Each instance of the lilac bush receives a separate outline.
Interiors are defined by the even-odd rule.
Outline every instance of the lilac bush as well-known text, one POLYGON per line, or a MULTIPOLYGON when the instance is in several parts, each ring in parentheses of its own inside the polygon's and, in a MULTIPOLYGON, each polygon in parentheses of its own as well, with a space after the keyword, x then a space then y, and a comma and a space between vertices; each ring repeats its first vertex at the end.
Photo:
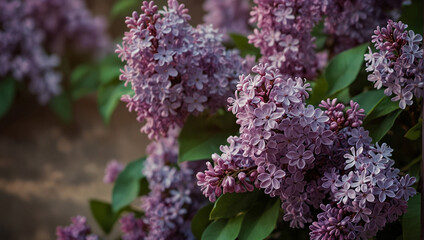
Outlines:
POLYGON ((205 110, 213 112, 225 104, 225 100, 234 90, 238 75, 244 70, 242 60, 236 51, 226 51, 222 44, 222 35, 209 25, 200 25, 194 29, 188 22, 190 17, 186 8, 174 0, 169 0, 167 7, 160 11, 154 3, 145 1, 141 7, 142 15, 134 12, 132 17, 127 17, 126 22, 129 32, 125 33, 122 46, 118 46, 117 52, 119 56, 126 64, 119 79, 130 84, 134 92, 133 96, 126 95, 122 99, 127 105, 130 111, 137 111, 137 120, 146 122, 142 129, 152 139, 165 136, 169 129, 175 127, 181 127, 189 114, 197 115, 205 110))
POLYGON ((124 240, 149 239, 194 239, 190 229, 190 220, 205 201, 200 196, 201 194, 195 185, 193 168, 200 169, 198 163, 182 163, 177 168, 178 156, 178 143, 176 138, 179 131, 171 130, 167 138, 162 138, 155 142, 152 142, 147 148, 148 155, 143 172, 149 183, 150 194, 141 197, 141 208, 145 215, 139 220, 132 215, 124 216, 120 221, 124 240))
POLYGON ((413 97, 419 98, 423 96, 424 84, 424 68, 422 44, 422 35, 416 34, 411 30, 407 31, 407 25, 401 22, 396 22, 389 20, 387 26, 381 28, 378 26, 372 37, 372 41, 377 51, 373 52, 369 47, 369 53, 365 55, 366 64, 368 72, 372 72, 368 77, 369 81, 374 83, 374 87, 378 89, 385 87, 384 93, 388 96, 396 95, 390 100, 395 101, 399 101, 399 107, 404 109, 409 105, 413 105, 413 97))
POLYGON ((325 111, 305 103, 310 87, 302 78, 289 78, 279 73, 276 67, 265 64, 260 64, 251 69, 256 75, 241 76, 237 88, 235 98, 229 98, 229 110, 235 114, 240 128, 240 137, 232 137, 228 138, 229 146, 221 146, 222 155, 215 154, 211 157, 215 163, 206 163, 207 170, 197 173, 198 184, 204 194, 212 202, 223 193, 253 191, 254 187, 261 189, 270 196, 280 198, 284 212, 283 220, 290 222, 290 227, 301 228, 315 220, 311 210, 320 208, 325 212, 318 215, 318 220, 311 225, 311 239, 336 238, 349 238, 372 237, 386 224, 369 220, 371 212, 378 212, 372 216, 388 218, 387 222, 392 222, 405 212, 407 199, 415 194, 415 190, 409 187, 416 181, 407 175, 401 178, 398 169, 393 168, 394 161, 389 158, 392 150, 385 144, 373 146, 367 132, 361 125, 365 114, 353 100, 347 110, 345 105, 334 100, 323 101, 320 105, 325 111), (335 231, 339 227, 345 230, 335 231))
POLYGON ((19 81, 29 80, 29 91, 37 95, 40 103, 45 103, 53 96, 61 92, 60 84, 62 77, 57 68, 60 64, 60 54, 62 54, 67 43, 73 43, 74 49, 81 51, 86 51, 100 53, 106 47, 107 41, 104 30, 105 26, 101 18, 94 18, 88 10, 82 0, 15 0, 11 1, 5 0, 0 0, 0 77, 10 76, 19 81))
POLYGON ((72 222, 69 226, 63 227, 57 227, 56 232, 57 240, 99 240, 98 236, 94 235, 95 234, 90 234, 91 232, 90 228, 87 224, 86 222, 86 218, 82 216, 71 217, 72 222))
POLYGON ((206 0, 203 5, 203 7, 207 14, 203 18, 205 23, 212 24, 214 28, 218 29, 225 34, 224 39, 228 38, 227 33, 249 34, 249 26, 248 24, 250 15, 249 14, 251 8, 248 0, 206 0))

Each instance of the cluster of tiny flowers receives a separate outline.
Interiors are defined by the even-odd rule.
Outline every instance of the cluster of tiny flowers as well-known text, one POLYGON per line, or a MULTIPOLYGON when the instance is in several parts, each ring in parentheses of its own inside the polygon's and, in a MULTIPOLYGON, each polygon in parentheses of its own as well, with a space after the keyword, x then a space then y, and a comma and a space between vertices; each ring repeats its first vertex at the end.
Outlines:
POLYGON ((365 54, 366 66, 366 70, 372 73, 368 76, 368 80, 374 83, 374 87, 378 89, 385 87, 384 93, 388 96, 395 95, 391 100, 394 101, 399 101, 399 107, 405 109, 407 105, 412 105, 414 96, 418 98, 423 96, 424 84, 424 66, 422 44, 423 39, 421 35, 415 34, 412 30, 406 31, 407 25, 400 22, 395 22, 389 19, 387 27, 377 27, 372 37, 372 41, 378 51, 374 53, 369 47, 369 53, 365 54))
POLYGON ((99 240, 98 236, 89 233, 91 233, 90 227, 89 227, 86 222, 86 218, 82 216, 71 217, 72 224, 68 226, 64 227, 57 227, 56 232, 57 240, 99 240))
POLYGON ((179 5, 176 0, 169 0, 167 6, 160 12, 154 3, 145 1, 141 8, 144 14, 133 13, 132 17, 127 17, 126 23, 130 31, 125 33, 122 46, 118 46, 117 53, 126 64, 119 79, 130 83, 134 92, 133 96, 126 95, 121 98, 126 102, 130 111, 136 111, 138 115, 137 120, 146 122, 142 129, 151 139, 166 135, 169 129, 175 127, 181 127, 189 114, 197 114, 202 112, 206 109, 214 111, 225 104, 225 99, 234 91, 238 76, 243 70, 242 60, 236 51, 226 51, 222 44, 222 35, 209 25, 200 25, 195 29, 187 22, 190 18, 183 4, 179 5))
POLYGON ((399 11, 402 5, 403 0, 328 0, 330 6, 326 9, 325 32, 333 37, 334 51, 339 52, 343 50, 348 49, 365 42, 371 37, 373 29, 377 26, 386 22, 390 18, 394 18, 399 15, 399 11))
POLYGON ((60 58, 57 54, 61 54, 65 44, 69 42, 74 43, 75 50, 93 50, 105 45, 107 40, 104 30, 104 25, 100 18, 93 18, 82 0, 11 0, 0 0, 0 78, 10 76, 19 81, 29 80, 29 90, 38 96, 39 103, 45 103, 53 96, 61 92, 60 82, 62 76, 54 69, 60 65, 60 58), (46 52, 52 52, 51 56, 46 52))
POLYGON ((261 62, 266 62, 278 67, 281 73, 292 76, 312 78, 316 75, 317 67, 317 62, 316 55, 314 51, 314 39, 311 34, 313 27, 320 21, 329 1, 313 0, 296 1, 292 0, 283 1, 277 0, 254 0, 255 5, 251 13, 251 22, 257 24, 257 28, 255 29, 253 34, 248 36, 249 42, 260 48, 262 56, 261 62))
POLYGON ((131 215, 121 220, 121 230, 124 232, 123 239, 128 240, 149 239, 153 240, 164 239, 195 239, 191 232, 190 221, 203 202, 200 191, 195 187, 193 168, 200 168, 188 163, 184 163, 177 165, 178 155, 177 132, 173 131, 172 133, 168 133, 169 137, 161 139, 150 144, 147 148, 148 158, 147 156, 143 173, 149 183, 150 193, 141 198, 142 205, 141 205, 144 215, 140 220, 131 215))
POLYGON ((104 183, 114 183, 120 173, 124 168, 125 166, 116 160, 111 160, 107 165, 105 170, 105 174, 103 180, 104 183))
MULTIPOLYGON (((240 126, 240 137, 229 137, 230 146, 221 146, 222 155, 213 154, 214 165, 207 163, 207 171, 197 173, 198 184, 204 195, 213 201, 223 193, 251 191, 256 187, 272 197, 280 197, 284 213, 283 219, 290 222, 290 227, 301 228, 313 221, 312 210, 318 209, 323 202, 341 203, 348 204, 352 193, 339 185, 340 181, 346 181, 345 172, 354 165, 346 154, 353 147, 370 149, 371 139, 361 125, 365 114, 358 104, 351 101, 347 111, 345 105, 333 100, 322 101, 320 105, 325 111, 305 103, 310 86, 301 78, 290 78, 280 74, 277 68, 260 63, 251 70, 257 75, 240 76, 235 98, 229 98, 229 110, 236 114, 237 122, 240 126), (337 184, 332 187, 328 184, 337 184)), ((382 175, 371 175, 377 183, 388 185, 392 179, 399 179, 398 175, 399 171, 391 169, 392 163, 384 166, 390 172, 375 170, 392 178, 382 178, 382 175)), ((398 200, 389 202, 390 207, 402 210, 405 203, 398 200)), ((371 194, 381 194, 376 189, 371 194)), ((388 150, 385 144, 380 149, 388 150)), ((413 181, 405 180, 410 185, 413 181)), ((392 218, 397 218, 400 214, 392 218)))
POLYGON ((344 154, 345 162, 341 171, 335 168, 330 169, 322 178, 323 182, 322 187, 328 190, 332 198, 332 204, 321 204, 322 213, 318 214, 318 219, 310 227, 310 239, 368 239, 372 237, 388 223, 390 223, 398 219, 402 214, 406 212, 408 199, 412 196, 416 194, 416 190, 411 187, 417 179, 408 175, 401 177, 399 175, 400 170, 393 167, 394 161, 390 159, 392 149, 385 144, 379 145, 368 144, 355 138, 355 140, 353 135, 347 140, 355 143, 356 146, 350 148, 350 153, 344 154))
MULTIPOLYGON (((205 0, 203 7, 207 14, 203 18, 206 23, 211 24, 216 28, 225 33, 230 33, 249 34, 249 26, 248 24, 249 20, 250 4, 248 0, 205 0)), ((227 39, 227 34, 223 36, 227 39)))

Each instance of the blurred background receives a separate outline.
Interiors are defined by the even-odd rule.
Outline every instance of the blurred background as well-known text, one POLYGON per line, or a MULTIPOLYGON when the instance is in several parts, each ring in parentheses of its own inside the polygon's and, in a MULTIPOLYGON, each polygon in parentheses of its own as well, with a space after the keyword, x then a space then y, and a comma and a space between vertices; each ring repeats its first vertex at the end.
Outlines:
MULTIPOLYGON (((17 95, 10 110, 0 121, 0 210, 2 217, 0 221, 0 239, 23 239, 46 240, 55 239, 55 230, 58 225, 64 226, 70 224, 70 217, 77 215, 85 215, 94 232, 101 233, 90 213, 88 199, 111 200, 112 184, 104 184, 102 180, 107 162, 115 158, 123 163, 127 163, 144 155, 145 148, 148 143, 147 137, 140 132, 141 124, 136 121, 134 113, 129 113, 124 104, 119 103, 108 124, 104 122, 99 112, 96 93, 92 93, 72 102, 72 119, 66 124, 47 106, 38 104, 34 96, 28 95, 17 95)), ((108 19, 115 0, 87 0, 86 3, 95 16, 103 16, 108 19)), ((119 16, 109 21, 108 32, 113 42, 118 43, 126 29, 123 16, 119 16)), ((187 0, 183 2, 189 7, 193 25, 202 22, 202 0, 187 0)), ((136 5, 141 5, 142 1, 133 0, 136 5)), ((163 5, 166 1, 154 1, 163 5)), ((135 10, 140 11, 138 6, 135 10)))

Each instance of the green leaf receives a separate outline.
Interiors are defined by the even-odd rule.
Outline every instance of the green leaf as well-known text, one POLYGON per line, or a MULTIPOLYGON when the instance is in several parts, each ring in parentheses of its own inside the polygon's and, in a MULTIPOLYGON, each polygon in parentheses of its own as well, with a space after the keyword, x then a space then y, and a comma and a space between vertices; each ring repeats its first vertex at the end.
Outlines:
POLYGON ((421 0, 411 0, 412 4, 403 4, 401 11, 402 14, 399 20, 403 22, 408 24, 408 30, 412 30, 416 33, 422 33, 423 31, 424 17, 422 13, 423 5, 423 1, 421 0))
POLYGON ((124 83, 119 82, 121 83, 115 84, 110 84, 102 85, 99 90, 98 93, 98 100, 99 110, 102 117, 105 123, 108 124, 113 113, 121 99, 122 95, 128 94, 132 92, 132 90, 130 87, 126 87, 125 88, 124 83))
POLYGON ((360 108, 364 109, 366 114, 370 112, 379 102, 384 96, 384 91, 382 90, 371 90, 369 91, 363 92, 356 96, 352 98, 353 101, 359 103, 360 107, 360 108))
POLYGON ((111 82, 114 80, 119 83, 119 75, 121 74, 120 69, 123 68, 123 64, 120 60, 116 54, 112 54, 108 56, 100 63, 100 81, 102 84, 106 84, 111 82))
POLYGON ((239 34, 231 33, 230 32, 230 36, 236 46, 240 51, 241 56, 244 57, 247 55, 253 55, 257 57, 258 59, 260 56, 260 50, 253 45, 248 42, 248 38, 245 36, 239 34))
POLYGON ((246 215, 242 214, 241 214, 239 215, 229 219, 220 219, 216 220, 209 225, 205 230, 202 235, 202 240, 232 240, 236 239, 240 231, 244 216, 246 215))
POLYGON ((408 131, 404 136, 406 138, 410 140, 415 140, 419 139, 421 135, 422 125, 422 120, 421 117, 416 125, 415 125, 410 129, 408 131))
POLYGON ((238 132, 238 125, 236 124, 236 120, 233 114, 225 111, 221 111, 211 117, 206 115, 204 115, 197 117, 190 116, 186 122, 179 137, 179 162, 210 159, 212 154, 220 151, 219 149, 221 145, 226 145, 228 136, 235 136, 238 132))
POLYGON ((391 97, 384 96, 377 104, 376 106, 375 106, 370 110, 365 118, 366 121, 369 121, 386 115, 396 110, 400 109, 399 107, 399 103, 397 102, 392 102, 390 98, 391 97))
POLYGON ((325 80, 324 76, 320 76, 316 81, 312 81, 310 82, 312 89, 311 97, 307 100, 310 103, 308 104, 317 105, 322 101, 320 100, 325 100, 327 95, 328 85, 327 81, 325 80))
POLYGON ((93 64, 82 64, 75 68, 71 75, 70 80, 71 97, 75 100, 80 98, 88 94, 92 93, 96 91, 99 85, 99 80, 98 67, 93 64))
POLYGON ((329 88, 327 95, 332 95, 341 90, 349 86, 356 78, 361 68, 362 64, 364 60, 364 54, 367 47, 369 43, 367 43, 345 51, 339 54, 332 59, 329 63, 325 71, 325 77, 328 83, 329 88))
POLYGON ((316 51, 318 52, 324 49, 326 40, 327 40, 327 36, 324 32, 324 21, 320 21, 320 23, 315 26, 312 30, 312 36, 316 38, 315 39, 316 51))
POLYGON ((9 110, 13 103, 15 97, 16 91, 16 83, 14 79, 9 77, 0 80, 0 118, 4 116, 9 110))
POLYGON ((400 109, 394 112, 393 112, 381 119, 380 118, 370 122, 366 122, 364 125, 364 128, 369 130, 374 143, 380 141, 392 127, 395 121, 402 111, 400 109))
POLYGON ((52 110, 57 114, 62 121, 69 124, 72 120, 72 102, 70 97, 66 92, 62 92, 61 94, 54 97, 50 100, 49 105, 52 110))
POLYGON ((197 212, 191 221, 191 229, 193 234, 196 238, 197 239, 201 239, 202 234, 207 227, 207 226, 213 221, 209 220, 209 215, 214 205, 212 204, 208 204, 197 211, 197 212))
POLYGON ((120 213, 114 213, 110 204, 102 201, 96 200, 90 200, 89 202, 91 211, 94 218, 100 227, 106 234, 110 233, 115 223, 118 219, 120 215, 120 213))
POLYGON ((139 159, 128 164, 122 172, 118 176, 112 191, 112 210, 117 213, 121 209, 127 206, 139 195, 141 187, 140 186, 141 181, 140 181, 143 177, 142 170, 144 166, 145 157, 139 159))
POLYGON ((111 11, 111 18, 114 19, 119 16, 122 16, 130 14, 132 10, 134 10, 138 8, 139 6, 139 2, 135 0, 118 0, 114 5, 111 11))
POLYGON ((248 211, 258 197, 258 191, 252 191, 254 192, 236 193, 228 193, 221 196, 218 199, 215 203, 209 217, 212 220, 222 218, 229 218, 248 211))
POLYGON ((269 198, 267 202, 260 202, 254 206, 246 213, 238 239, 243 240, 250 240, 265 239, 275 229, 278 218, 280 206, 280 201, 276 198, 269 198))
POLYGON ((403 239, 408 240, 419 240, 420 238, 420 224, 421 202, 421 194, 417 192, 417 195, 411 198, 408 202, 408 207, 407 211, 403 216, 402 222, 403 232, 403 239))

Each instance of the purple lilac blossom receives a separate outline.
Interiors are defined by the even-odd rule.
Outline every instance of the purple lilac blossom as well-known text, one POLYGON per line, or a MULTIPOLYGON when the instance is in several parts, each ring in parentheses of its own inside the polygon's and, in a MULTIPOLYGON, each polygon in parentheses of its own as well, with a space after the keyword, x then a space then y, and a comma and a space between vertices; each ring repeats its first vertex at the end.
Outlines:
POLYGON ((373 52, 369 47, 369 53, 365 54, 366 66, 366 70, 372 73, 368 76, 368 80, 374 83, 374 87, 378 89, 385 87, 384 93, 388 96, 396 95, 390 100, 395 101, 399 101, 399 108, 404 109, 409 105, 413 105, 413 97, 419 98, 423 96, 424 86, 424 66, 422 45, 423 37, 419 34, 415 34, 412 30, 406 31, 407 25, 400 22, 395 22, 389 19, 387 27, 377 27, 372 37, 372 41, 377 51, 373 52))
POLYGON ((186 118, 191 114, 197 115, 206 109, 212 112, 225 105, 225 99, 233 93, 238 75, 245 70, 241 58, 236 51, 226 51, 222 44, 222 35, 209 25, 200 25, 195 29, 187 22, 190 18, 188 11, 183 4, 179 5, 176 0, 168 0, 168 6, 159 11, 157 6, 152 2, 143 2, 141 15, 136 12, 125 20, 129 30, 125 35, 122 46, 118 46, 117 53, 126 64, 119 79, 131 85, 134 92, 133 96, 126 95, 121 98, 127 104, 129 111, 137 111, 137 120, 146 122, 142 129, 152 140, 166 135, 170 128, 182 126, 186 118))
POLYGON ((125 166, 116 160, 111 160, 107 165, 105 171, 105 175, 103 179, 103 182, 106 183, 114 183, 120 173, 124 168, 125 166))
POLYGON ((248 36, 249 42, 253 44, 261 50, 262 57, 260 61, 272 64, 278 68, 282 74, 286 74, 293 77, 303 77, 312 78, 316 75, 318 64, 316 55, 314 51, 314 39, 311 34, 312 29, 321 19, 329 1, 315 0, 298 1, 290 0, 285 1, 275 0, 254 0, 255 5, 251 12, 251 23, 255 23, 257 26, 252 34, 248 36))
POLYGON ((250 5, 249 0, 205 0, 203 7, 207 14, 203 18, 206 24, 212 24, 215 28, 219 29, 224 34, 224 38, 228 38, 227 33, 249 34, 249 28, 248 24, 249 20, 250 5))
POLYGON ((303 228, 310 223, 311 239, 366 238, 374 236, 387 222, 381 223, 379 219, 391 216, 389 222, 396 220, 406 209, 407 199, 416 193, 412 186, 416 180, 407 176, 400 178, 398 169, 393 168, 393 160, 389 159, 392 150, 385 144, 372 146, 368 132, 361 127, 365 114, 358 104, 352 101, 346 111, 346 106, 335 99, 321 102, 322 110, 306 103, 308 97, 309 85, 302 78, 289 78, 279 73, 276 67, 265 64, 260 64, 251 69, 256 75, 242 75, 238 84, 235 98, 228 98, 230 105, 228 109, 234 113, 240 126, 240 137, 228 137, 229 146, 221 146, 222 155, 212 154, 213 163, 206 163, 207 170, 197 173, 198 184, 204 195, 214 202, 219 196, 228 192, 238 192, 253 191, 254 188, 263 189, 267 195, 280 198, 284 212, 283 221, 289 221, 292 228, 303 228), (321 208, 323 212, 316 217, 312 216, 312 210, 321 208))
POLYGON ((45 103, 53 96, 61 92, 60 82, 62 77, 55 69, 60 65, 60 59, 58 55, 62 54, 65 44, 72 42, 76 50, 90 51, 99 50, 108 42, 104 32, 104 25, 101 18, 93 18, 82 0, 11 0, 0 0, 0 78, 9 76, 18 81, 29 81, 29 91, 37 95, 40 103, 45 103))
POLYGON ((64 227, 59 226, 58 228, 57 226, 56 232, 57 240, 99 240, 98 236, 89 233, 91 233, 90 227, 89 227, 86 222, 86 218, 82 216, 77 216, 71 218, 72 223, 68 226, 64 227))
POLYGON ((168 138, 162 138, 155 142, 152 142, 147 148, 148 155, 143 172, 148 181, 150 192, 148 195, 141 197, 141 208, 144 213, 143 217, 138 219, 131 215, 126 216, 120 220, 123 233, 123 240, 130 240, 149 239, 153 240, 162 239, 195 239, 191 232, 190 221, 196 212, 202 205, 205 202, 195 184, 195 179, 193 170, 199 169, 199 163, 180 163, 177 168, 178 158, 178 144, 177 139, 178 131, 172 130, 168 133, 168 138))
POLYGON ((328 0, 329 6, 326 10, 326 16, 324 24, 324 31, 331 36, 334 43, 334 49, 335 53, 348 49, 365 42, 370 38, 376 26, 383 24, 390 18, 395 18, 399 16, 399 11, 402 5, 403 0, 328 0))

